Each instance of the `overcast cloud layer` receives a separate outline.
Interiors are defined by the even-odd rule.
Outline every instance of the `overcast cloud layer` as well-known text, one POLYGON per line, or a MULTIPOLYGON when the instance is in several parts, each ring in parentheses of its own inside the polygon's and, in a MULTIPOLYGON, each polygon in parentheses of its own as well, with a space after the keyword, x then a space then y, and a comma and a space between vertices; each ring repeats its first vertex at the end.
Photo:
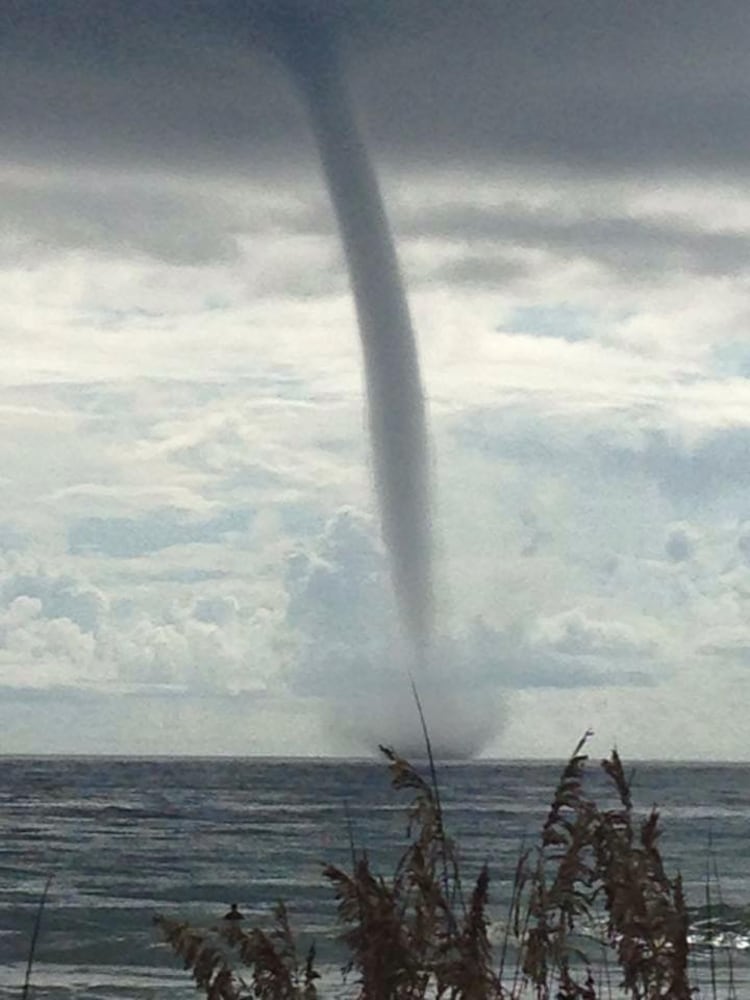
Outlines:
MULTIPOLYGON (((410 705, 371 486, 359 345, 341 249, 304 114, 268 47, 267 2, 0 2, 2 76, 0 186, 0 413, 0 724, 7 752, 334 753, 406 734, 414 719, 394 717, 394 700, 410 705)), ((486 734, 489 754, 563 755, 588 725, 627 756, 748 759, 745 731, 750 692, 750 217, 748 129, 750 29, 744 2, 631 2, 280 2, 274 8, 330 18, 343 35, 352 87, 396 232, 420 345, 433 436, 441 635, 424 701, 431 723, 457 748, 465 731, 486 734)))

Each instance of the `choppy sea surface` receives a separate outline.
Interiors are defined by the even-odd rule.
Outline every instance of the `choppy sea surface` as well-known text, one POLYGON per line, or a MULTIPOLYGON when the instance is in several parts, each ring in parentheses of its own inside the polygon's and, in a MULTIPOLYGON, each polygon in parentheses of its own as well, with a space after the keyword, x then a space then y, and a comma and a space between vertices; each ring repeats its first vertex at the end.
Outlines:
MULTIPOLYGON (((31 983, 33 997, 99 1000, 195 997, 195 989, 152 926, 153 914, 173 915, 203 926, 216 925, 232 901, 239 904, 247 925, 265 923, 276 900, 283 899, 303 940, 315 939, 324 973, 322 996, 353 996, 354 985, 342 982, 333 894, 320 873, 324 862, 348 866, 350 858, 349 828, 357 847, 366 849, 374 866, 389 874, 406 843, 406 795, 392 790, 384 763, 322 760, 39 758, 0 758, 0 998, 19 997, 37 908, 47 876, 53 876, 40 928, 31 983)), ((694 916, 694 970, 709 995, 712 964, 721 996, 733 995, 750 1000, 750 765, 682 765, 651 763, 637 765, 633 793, 644 814, 657 803, 663 820, 662 850, 669 871, 681 870, 694 916), (712 924, 705 922, 707 870, 711 871, 712 924)), ((532 842, 547 811, 562 763, 481 762, 439 766, 440 785, 447 826, 457 841, 467 876, 489 861, 493 904, 499 930, 521 844, 532 842)))

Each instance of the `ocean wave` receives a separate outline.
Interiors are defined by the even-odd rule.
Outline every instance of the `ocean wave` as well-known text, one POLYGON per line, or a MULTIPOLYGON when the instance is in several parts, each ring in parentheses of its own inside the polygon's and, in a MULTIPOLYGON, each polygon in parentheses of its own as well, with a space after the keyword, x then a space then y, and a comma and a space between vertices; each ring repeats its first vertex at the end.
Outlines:
MULTIPOLYGON (((706 907, 696 907, 689 911, 690 918, 688 936, 688 943, 698 951, 709 949, 743 952, 750 951, 750 908, 724 904, 708 911, 706 907)), ((587 921, 582 921, 577 928, 577 937, 583 942, 588 941, 602 947, 607 947, 607 914, 600 914, 587 921)), ((508 929, 507 921, 501 918, 492 921, 489 930, 490 940, 495 947, 504 943, 508 929)))
POLYGON ((693 907, 690 912, 690 926, 689 943, 696 948, 711 948, 715 949, 745 951, 750 950, 750 906, 735 905, 726 903, 720 903, 710 906, 693 907))

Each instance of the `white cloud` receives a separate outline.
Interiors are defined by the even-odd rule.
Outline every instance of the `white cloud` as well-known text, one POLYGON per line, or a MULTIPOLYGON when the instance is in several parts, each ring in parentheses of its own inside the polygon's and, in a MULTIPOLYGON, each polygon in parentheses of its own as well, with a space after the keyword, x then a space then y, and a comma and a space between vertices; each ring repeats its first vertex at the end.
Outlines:
POLYGON ((580 609, 538 621, 534 639, 536 643, 549 647, 552 652, 570 656, 594 656, 616 664, 623 657, 646 656, 654 654, 654 644, 652 640, 643 635, 643 624, 639 623, 640 628, 630 627, 620 622, 590 620, 580 609))

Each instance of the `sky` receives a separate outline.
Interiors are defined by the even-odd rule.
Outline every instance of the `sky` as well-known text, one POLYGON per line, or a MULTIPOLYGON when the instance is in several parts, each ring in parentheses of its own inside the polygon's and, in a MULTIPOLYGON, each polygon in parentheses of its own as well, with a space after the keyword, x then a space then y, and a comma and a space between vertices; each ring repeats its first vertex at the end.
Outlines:
MULTIPOLYGON (((0 0, 3 99, 0 103, 0 414, 0 729, 3 753, 224 754, 321 755, 353 752, 416 730, 374 491, 360 347, 344 258, 306 115, 262 28, 270 0, 190 2, 0 0)), ((588 726, 602 754, 616 744, 624 757, 749 760, 745 725, 750 697, 750 131, 750 23, 743 0, 435 1, 295 0, 304 18, 330 21, 341 35, 349 83, 392 223, 417 334, 430 427, 439 637, 419 685, 429 726, 440 737, 479 733, 487 756, 563 758, 588 726)))

